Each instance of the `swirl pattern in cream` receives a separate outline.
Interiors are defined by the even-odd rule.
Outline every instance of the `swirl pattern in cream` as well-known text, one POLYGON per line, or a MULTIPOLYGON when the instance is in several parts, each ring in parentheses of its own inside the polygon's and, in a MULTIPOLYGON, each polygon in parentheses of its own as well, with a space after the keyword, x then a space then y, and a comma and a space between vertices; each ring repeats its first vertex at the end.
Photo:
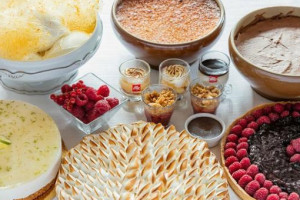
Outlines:
POLYGON ((194 200, 192 199, 222 200, 229 199, 228 189, 228 185, 222 168, 216 159, 215 155, 210 152, 205 142, 199 139, 193 138, 185 131, 178 133, 173 125, 166 129, 160 124, 141 122, 137 122, 130 125, 120 125, 98 134, 88 136, 83 139, 80 144, 68 152, 67 156, 63 159, 56 185, 56 191, 59 200, 69 200, 88 199, 97 200, 101 199, 106 200, 157 200, 161 199, 170 200, 194 200))

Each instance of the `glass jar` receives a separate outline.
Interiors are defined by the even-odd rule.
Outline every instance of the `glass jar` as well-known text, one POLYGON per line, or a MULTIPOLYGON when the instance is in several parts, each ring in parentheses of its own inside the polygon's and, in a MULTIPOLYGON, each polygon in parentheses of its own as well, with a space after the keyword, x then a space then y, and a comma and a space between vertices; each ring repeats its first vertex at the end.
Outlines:
POLYGON ((186 61, 179 59, 175 58, 171 58, 164 61, 160 64, 159 69, 159 83, 167 86, 170 87, 175 90, 178 96, 178 99, 181 99, 182 97, 186 92, 190 83, 190 66, 186 61))
POLYGON ((130 100, 137 101, 141 100, 141 95, 142 91, 150 85, 150 67, 148 63, 142 60, 138 59, 134 59, 126 61, 125 62, 121 64, 119 68, 120 74, 120 86, 121 90, 130 100))
POLYGON ((208 51, 201 56, 199 66, 199 76, 200 78, 203 82, 212 83, 224 85, 227 83, 229 75, 229 69, 230 61, 229 57, 225 54, 221 52, 217 51, 208 51))

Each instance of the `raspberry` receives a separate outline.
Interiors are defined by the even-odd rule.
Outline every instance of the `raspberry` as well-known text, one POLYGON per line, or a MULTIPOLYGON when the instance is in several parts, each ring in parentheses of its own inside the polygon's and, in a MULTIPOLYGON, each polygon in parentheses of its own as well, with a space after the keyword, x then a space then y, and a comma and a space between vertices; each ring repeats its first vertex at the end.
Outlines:
POLYGON ((296 153, 295 150, 292 145, 288 145, 286 149, 286 152, 288 156, 292 156, 296 153))
POLYGON ((263 188, 258 189, 255 193, 253 197, 257 200, 266 200, 267 197, 269 193, 267 189, 262 187, 263 188))
POLYGON ((273 122, 277 121, 280 117, 279 114, 272 112, 273 113, 269 113, 269 115, 268 115, 271 121, 273 122))
POLYGON ((300 154, 296 154, 294 155, 290 158, 290 162, 296 162, 300 163, 300 154))
POLYGON ((96 111, 101 115, 105 113, 112 108, 110 107, 109 103, 105 100, 100 100, 96 102, 94 106, 94 110, 96 111))
POLYGON ((297 193, 293 192, 289 195, 288 200, 299 200, 299 195, 297 193))
POLYGON ((289 197, 288 193, 284 192, 280 192, 279 195, 280 198, 283 198, 288 199, 288 195, 289 197))
POLYGON ((255 110, 252 114, 256 119, 262 116, 264 113, 262 109, 257 109, 259 110, 255 110))
POLYGON ((253 165, 250 165, 246 172, 247 172, 248 176, 249 174, 253 179, 257 173, 258 175, 259 170, 257 165, 251 164, 253 165))
POLYGON ((97 91, 93 88, 92 87, 88 87, 85 93, 85 95, 89 98, 87 99, 97 101, 98 95, 97 96, 97 91))
POLYGON ((50 97, 50 99, 55 100, 56 99, 56 95, 55 94, 51 94, 50 97))
POLYGON ((228 168, 232 163, 233 163, 237 161, 238 161, 237 157, 233 156, 231 156, 227 158, 226 157, 225 164, 228 168))
POLYGON ((293 106, 293 110, 296 111, 300 112, 300 103, 295 103, 293 106))
POLYGON ((285 110, 283 109, 285 109, 283 104, 278 103, 274 105, 273 108, 274 111, 280 114, 281 113, 285 110))
POLYGON ((105 98, 103 96, 99 95, 98 94, 95 101, 103 100, 105 98))
POLYGON ((263 124, 270 124, 270 118, 266 116, 262 116, 258 118, 257 121, 256 121, 259 126, 263 124))
POLYGON ((280 198, 283 198, 288 199, 288 193, 284 192, 280 192, 279 195, 280 198))
POLYGON ((286 117, 290 115, 290 112, 286 110, 284 111, 280 114, 281 118, 282 118, 286 117))
POLYGON ((243 129, 241 125, 238 124, 238 125, 233 126, 231 130, 231 133, 233 133, 237 135, 240 135, 241 134, 243 129))
POLYGON ((230 149, 226 149, 224 153, 224 157, 226 158, 232 156, 236 156, 236 151, 232 148, 228 148, 230 149))
POLYGON ((243 149, 249 150, 248 149, 249 146, 247 142, 242 142, 238 144, 236 149, 238 150, 243 149))
POLYGON ((243 188, 245 188, 247 184, 253 180, 252 177, 246 174, 243 176, 242 176, 238 182, 239 185, 243 188))
POLYGON ((265 180, 264 185, 265 188, 270 189, 273 185, 273 183, 271 181, 267 180, 265 180))
POLYGON ((250 182, 246 185, 245 190, 249 195, 253 196, 256 191, 260 188, 260 184, 255 180, 254 180, 250 182))
POLYGON ((235 149, 237 145, 235 144, 237 143, 232 142, 228 142, 227 144, 226 142, 225 149, 231 148, 235 149))
POLYGON ((71 112, 74 116, 81 120, 84 118, 85 114, 85 112, 83 108, 79 106, 74 106, 71 112))
POLYGON ((242 136, 248 138, 255 133, 255 130, 251 128, 245 128, 242 132, 242 136))
POLYGON ((259 174, 256 174, 254 179, 259 182, 261 186, 263 186, 266 179, 264 174, 260 173, 257 173, 259 174))
POLYGON ((238 125, 239 125, 243 128, 245 128, 246 127, 248 123, 246 119, 241 119, 238 121, 238 125))
POLYGON ((296 139, 295 139, 291 141, 291 143, 295 151, 300 153, 300 138, 296 139))
POLYGON ((240 137, 242 138, 239 138, 238 143, 247 142, 248 142, 248 138, 244 137, 240 137))
POLYGON ((93 109, 95 104, 95 102, 91 100, 89 100, 85 106, 85 110, 88 111, 93 109))
POLYGON ((255 118, 251 115, 247 115, 245 118, 247 121, 249 123, 255 120, 255 118))
POLYGON ((257 130, 259 126, 258 125, 256 122, 253 121, 251 122, 247 125, 247 128, 251 128, 255 130, 257 130))
POLYGON ((242 176, 246 174, 246 171, 244 169, 240 169, 236 171, 232 174, 232 176, 236 181, 240 181, 239 180, 242 176))
POLYGON ((268 196, 266 200, 280 200, 278 195, 276 194, 272 194, 268 195, 268 196))
POLYGON ((61 91, 62 93, 66 93, 72 91, 72 87, 70 85, 66 84, 61 87, 61 91))
POLYGON ((292 113, 292 117, 296 118, 299 117, 300 117, 300 113, 296 111, 293 111, 292 113))
POLYGON ((289 111, 292 109, 293 105, 291 103, 287 103, 286 105, 285 103, 285 109, 289 111))
POLYGON ((80 94, 76 96, 76 105, 81 106, 83 106, 87 104, 88 102, 88 97, 84 94, 80 94))
POLYGON ((263 110, 265 115, 270 114, 268 113, 272 112, 272 107, 270 106, 266 106, 268 107, 264 107, 263 110))
POLYGON ((238 136, 234 134, 229 134, 227 137, 227 142, 232 142, 236 143, 238 139, 238 136))
POLYGON ((241 169, 241 164, 239 162, 235 162, 231 164, 228 169, 229 169, 230 174, 232 174, 236 171, 240 169, 241 169))
POLYGON ((251 164, 250 159, 247 157, 243 158, 240 162, 240 163, 243 169, 245 169, 245 170, 249 168, 251 164))
POLYGON ((279 187, 275 185, 273 185, 270 189, 270 193, 273 194, 279 194, 281 191, 280 187, 279 187))
POLYGON ((112 108, 113 108, 118 105, 119 105, 119 100, 116 98, 106 98, 106 100, 109 104, 111 107, 112 108))
POLYGON ((90 110, 87 112, 87 121, 88 123, 92 121, 93 121, 100 116, 100 113, 98 112, 94 109, 90 110))
POLYGON ((248 156, 247 150, 245 149, 241 149, 237 151, 236 155, 239 160, 241 160, 243 158, 248 156))
POLYGON ((104 85, 100 86, 97 92, 97 94, 103 96, 104 97, 108 97, 110 92, 110 91, 107 85, 104 85))

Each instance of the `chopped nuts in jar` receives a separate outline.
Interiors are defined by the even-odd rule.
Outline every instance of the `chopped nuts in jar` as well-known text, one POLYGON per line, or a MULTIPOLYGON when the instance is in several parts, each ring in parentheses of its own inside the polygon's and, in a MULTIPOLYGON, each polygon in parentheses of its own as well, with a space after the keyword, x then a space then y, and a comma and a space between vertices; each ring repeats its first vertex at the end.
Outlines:
POLYGON ((197 84, 193 86, 192 89, 191 93, 196 96, 200 98, 204 98, 209 99, 215 98, 219 96, 220 96, 221 92, 217 87, 213 86, 205 86, 198 84, 200 83, 195 83, 197 84))
POLYGON ((160 93, 154 90, 154 91, 145 94, 145 103, 151 106, 156 107, 166 107, 171 105, 175 103, 176 97, 174 93, 170 90, 162 90, 160 93))
POLYGON ((163 68, 163 73, 172 77, 181 77, 185 75, 187 70, 186 69, 184 66, 180 65, 170 65, 168 66, 163 68))
POLYGON ((146 72, 143 68, 139 67, 129 67, 131 68, 127 68, 124 73, 125 75, 136 78, 141 78, 145 76, 146 72))

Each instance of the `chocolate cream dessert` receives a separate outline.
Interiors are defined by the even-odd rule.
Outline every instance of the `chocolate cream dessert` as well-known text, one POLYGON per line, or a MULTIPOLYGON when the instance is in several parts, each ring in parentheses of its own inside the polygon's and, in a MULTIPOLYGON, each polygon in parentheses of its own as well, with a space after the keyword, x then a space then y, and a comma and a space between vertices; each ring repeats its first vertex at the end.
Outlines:
POLYGON ((285 75, 300 75, 300 17, 289 16, 287 17, 267 19, 246 27, 238 34, 235 42, 238 49, 242 56, 255 65, 268 71, 285 75))

